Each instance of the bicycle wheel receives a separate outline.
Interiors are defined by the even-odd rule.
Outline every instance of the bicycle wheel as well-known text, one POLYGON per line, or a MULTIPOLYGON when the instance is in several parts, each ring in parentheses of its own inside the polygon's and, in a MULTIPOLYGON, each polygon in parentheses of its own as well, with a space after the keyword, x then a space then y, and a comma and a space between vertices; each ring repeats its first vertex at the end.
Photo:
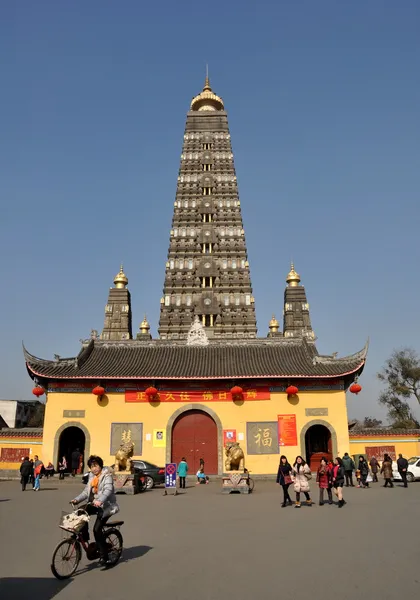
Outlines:
POLYGON ((72 576, 76 570, 81 559, 81 549, 79 541, 74 538, 68 538, 63 540, 59 543, 54 551, 52 559, 51 568, 53 575, 60 580, 66 579, 72 576))
POLYGON ((251 493, 253 491, 254 487, 255 484, 253 479, 249 477, 248 479, 249 493, 251 493))
POLYGON ((123 539, 121 534, 119 530, 114 528, 110 528, 105 531, 105 538, 108 550, 108 559, 112 567, 119 561, 123 550, 123 539))

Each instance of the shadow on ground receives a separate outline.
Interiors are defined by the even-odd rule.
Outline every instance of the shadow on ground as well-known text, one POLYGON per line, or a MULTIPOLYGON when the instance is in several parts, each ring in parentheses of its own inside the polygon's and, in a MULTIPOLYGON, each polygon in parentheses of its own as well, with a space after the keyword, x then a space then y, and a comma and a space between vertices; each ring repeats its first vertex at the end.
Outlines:
POLYGON ((4 499, 0 499, 0 502, 6 502, 11 500, 8 498, 4 499))
POLYGON ((124 548, 122 557, 121 562, 126 562, 133 559, 142 557, 154 548, 150 546, 141 545, 139 546, 135 546, 127 548, 124 548))
MULTIPOLYGON (((152 547, 143 545, 124 548, 122 557, 115 567, 112 567, 112 569, 118 569, 118 564, 127 562, 134 559, 139 558, 143 556, 153 549, 152 547)), ((98 561, 94 561, 82 569, 77 571, 74 575, 74 577, 90 571, 95 568, 99 568, 104 569, 99 565, 98 561)))
POLYGON ((1 597, 5 599, 22 600, 27 600, 30 598, 38 598, 44 600, 49 600, 53 598, 63 590, 72 580, 60 581, 52 578, 1 578, 0 583, 1 597))

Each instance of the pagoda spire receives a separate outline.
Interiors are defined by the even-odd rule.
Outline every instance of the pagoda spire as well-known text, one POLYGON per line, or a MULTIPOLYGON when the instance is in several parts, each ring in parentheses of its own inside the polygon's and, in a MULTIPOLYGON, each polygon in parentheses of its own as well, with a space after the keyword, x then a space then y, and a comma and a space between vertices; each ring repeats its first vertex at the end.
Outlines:
POLYGON ((315 340, 315 335, 312 329, 309 310, 309 305, 307 301, 305 288, 300 284, 301 280, 300 276, 296 271, 292 261, 290 271, 286 278, 287 286, 284 293, 284 303, 283 334, 284 337, 304 337, 310 340, 315 340))
POLYGON ((211 89, 209 77, 209 71, 208 64, 206 64, 206 75, 205 82, 204 86, 203 91, 211 91, 211 89))
POLYGON ((185 339, 197 316, 208 338, 222 339, 243 338, 255 338, 257 333, 255 311, 244 230, 227 116, 222 99, 214 93, 210 86, 207 66, 204 90, 193 99, 187 116, 170 238, 159 324, 160 339, 185 339))
POLYGON ((128 285, 128 279, 121 264, 120 269, 114 279, 114 287, 109 289, 108 302, 105 308, 105 314, 104 327, 100 337, 103 340, 123 340, 132 339, 132 323, 131 296, 129 291, 126 286, 128 285))

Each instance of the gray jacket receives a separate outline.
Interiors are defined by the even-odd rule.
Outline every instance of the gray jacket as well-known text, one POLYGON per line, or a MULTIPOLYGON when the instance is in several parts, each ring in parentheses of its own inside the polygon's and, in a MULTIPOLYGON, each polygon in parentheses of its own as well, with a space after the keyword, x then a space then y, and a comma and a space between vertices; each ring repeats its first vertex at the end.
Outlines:
MULTIPOLYGON (((94 496, 94 500, 97 500, 102 503, 104 513, 103 516, 108 517, 118 512, 119 510, 114 489, 112 472, 106 467, 104 467, 101 472, 99 479, 98 489, 96 494, 94 496)), ((81 494, 75 498, 76 502, 80 503, 84 501, 88 501, 91 494, 92 481, 94 477, 93 473, 90 473, 88 482, 81 494)))

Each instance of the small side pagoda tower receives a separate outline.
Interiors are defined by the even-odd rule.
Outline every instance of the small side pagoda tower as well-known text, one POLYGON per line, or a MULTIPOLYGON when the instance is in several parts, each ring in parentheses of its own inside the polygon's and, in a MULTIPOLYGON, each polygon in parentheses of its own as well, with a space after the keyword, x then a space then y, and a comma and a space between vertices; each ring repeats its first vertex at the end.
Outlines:
POLYGON ((306 337, 308 341, 316 339, 311 323, 309 309, 309 305, 307 301, 305 288, 300 283, 300 276, 295 270, 293 262, 291 262, 291 269, 286 278, 287 286, 285 290, 284 297, 283 337, 306 337))
POLYGON ((132 325, 131 296, 129 290, 127 289, 128 279, 123 270, 123 265, 121 265, 119 273, 114 277, 114 283, 115 287, 110 288, 107 304, 105 308, 105 314, 104 327, 100 337, 103 340, 127 340, 132 339, 132 325))

